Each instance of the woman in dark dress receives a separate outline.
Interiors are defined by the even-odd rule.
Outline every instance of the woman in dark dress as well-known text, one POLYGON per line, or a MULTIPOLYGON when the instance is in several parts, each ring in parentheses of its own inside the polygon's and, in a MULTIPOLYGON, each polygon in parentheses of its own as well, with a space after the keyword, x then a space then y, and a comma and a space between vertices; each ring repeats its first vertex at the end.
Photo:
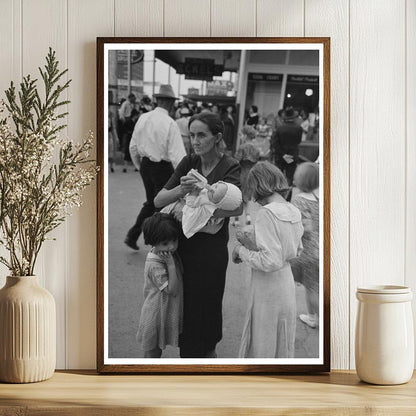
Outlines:
MULTIPOLYGON (((228 231, 229 217, 241 215, 242 211, 241 207, 233 211, 215 210, 213 217, 224 218, 222 228, 215 234, 209 234, 200 232, 188 239, 183 235, 180 237, 178 250, 184 267, 184 317, 183 330, 179 341, 181 358, 216 358, 215 346, 222 339, 222 301, 224 292, 226 272, 228 261, 228 252, 227 245, 229 237, 228 231)), ((196 179, 187 175, 190 169, 195 169, 207 178, 208 183, 212 184, 220 180, 240 186, 240 166, 236 160, 222 153, 221 149, 224 127, 218 115, 206 112, 194 115, 189 122, 191 144, 194 150, 194 154, 186 156, 180 163, 171 178, 155 198, 154 203, 156 207, 160 208, 181 198, 194 189, 196 179)), ((182 213, 178 209, 177 216, 182 213)))

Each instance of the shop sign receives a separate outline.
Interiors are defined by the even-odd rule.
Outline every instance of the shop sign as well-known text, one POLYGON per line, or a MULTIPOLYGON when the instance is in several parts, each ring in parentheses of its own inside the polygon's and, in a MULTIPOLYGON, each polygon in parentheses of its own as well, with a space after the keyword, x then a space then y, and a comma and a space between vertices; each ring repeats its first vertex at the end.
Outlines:
MULTIPOLYGON (((144 51, 142 50, 131 50, 130 53, 130 63, 133 64, 137 63, 142 61, 144 56, 144 51)), ((122 63, 127 63, 128 57, 128 51, 126 50, 118 50, 116 56, 117 54, 117 62, 122 63)))
POLYGON ((207 83, 207 95, 214 95, 227 96, 228 92, 233 90, 234 86, 234 83, 230 81, 216 80, 207 83))
POLYGON ((277 74, 257 73, 249 73, 248 76, 248 80, 251 81, 259 81, 278 82, 282 82, 283 76, 283 74, 277 74))
POLYGON ((186 79, 202 80, 211 81, 214 76, 221 76, 224 70, 224 66, 215 64, 215 60, 211 59, 193 58, 185 58, 185 63, 179 63, 176 67, 176 72, 179 74, 184 74, 186 79))
POLYGON ((188 95, 199 95, 199 89, 195 88, 188 88, 188 95))
POLYGON ((288 75, 288 79, 287 81, 291 83, 314 83, 318 84, 319 82, 319 76, 303 75, 288 75))

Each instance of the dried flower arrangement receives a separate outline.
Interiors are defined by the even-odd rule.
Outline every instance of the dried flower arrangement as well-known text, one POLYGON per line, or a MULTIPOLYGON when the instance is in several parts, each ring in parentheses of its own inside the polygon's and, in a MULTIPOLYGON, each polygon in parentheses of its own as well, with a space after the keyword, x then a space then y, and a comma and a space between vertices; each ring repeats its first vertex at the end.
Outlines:
POLYGON ((69 113, 60 111, 70 101, 60 99, 61 94, 68 88, 70 80, 61 85, 60 81, 67 70, 61 71, 54 52, 50 47, 44 70, 39 69, 44 85, 44 97, 40 96, 37 86, 37 80, 27 76, 23 78, 18 93, 12 81, 6 93, 7 102, 0 103, 0 244, 8 250, 10 258, 0 257, 0 262, 7 266, 12 276, 31 276, 41 247, 50 232, 60 225, 70 213, 71 207, 80 206, 82 191, 94 180, 97 170, 95 161, 90 159, 89 152, 93 145, 92 133, 79 144, 60 138, 58 132, 67 126, 57 122, 69 113))

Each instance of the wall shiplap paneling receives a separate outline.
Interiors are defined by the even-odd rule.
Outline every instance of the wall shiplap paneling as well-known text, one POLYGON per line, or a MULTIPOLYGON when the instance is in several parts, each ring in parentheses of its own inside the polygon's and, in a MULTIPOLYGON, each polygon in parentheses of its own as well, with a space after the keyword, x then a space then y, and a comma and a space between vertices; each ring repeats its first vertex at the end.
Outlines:
MULTIPOLYGON (((5 99, 4 91, 9 88, 11 80, 18 87, 21 80, 22 69, 21 42, 21 0, 3 0, 0 16, 0 100, 5 99)), ((0 263, 0 288, 6 283, 6 277, 9 273, 7 267, 0 263)), ((0 247, 0 255, 8 258, 8 252, 2 247, 0 247)))
POLYGON ((3 0, 1 4, 0 23, 0 60, 1 64, 0 69, 0 99, 5 99, 4 91, 9 87, 12 80, 18 87, 18 84, 21 80, 21 0, 3 0))
MULTIPOLYGON (((66 293, 67 318, 66 323, 67 368, 93 368, 96 364, 96 301, 96 183, 94 182, 84 192, 82 208, 73 210, 73 214, 68 220, 68 244, 71 249, 69 254, 70 260, 67 265, 68 275, 66 293)), ((78 143, 91 131, 96 131, 96 36, 112 36, 114 32, 114 0, 68 0, 68 65, 70 69, 69 76, 72 80, 69 91, 68 137, 78 143)), ((96 157, 93 149, 92 157, 96 157)))
POLYGON ((304 36, 304 0, 293 0, 289 1, 285 0, 257 0, 257 36, 262 37, 275 37, 304 36))
POLYGON ((331 366, 335 369, 349 368, 349 242, 348 238, 349 232, 349 118, 348 108, 349 74, 349 34, 348 22, 349 14, 348 3, 335 0, 307 0, 305 6, 305 37, 331 37, 331 43, 331 134, 331 237, 331 366))
POLYGON ((152 37, 156 37, 163 36, 163 0, 115 0, 115 36, 124 36, 139 37, 143 36, 152 37))
POLYGON ((235 37, 252 37, 256 36, 256 2, 252 0, 211 0, 211 36, 217 37, 235 37))
MULTIPOLYGON (((42 85, 38 67, 44 67, 46 55, 50 46, 56 51, 56 56, 60 63, 61 70, 67 67, 67 5, 66 0, 39 0, 35 2, 28 0, 24 0, 22 5, 23 67, 23 75, 30 74, 39 79, 39 85, 42 85)), ((36 271, 42 285, 52 293, 55 299, 57 314, 57 368, 65 368, 67 351, 65 347, 66 341, 66 288, 68 264, 71 252, 74 248, 68 246, 68 237, 67 222, 49 234, 49 238, 56 238, 56 241, 45 241, 41 250, 36 271)), ((61 131, 62 136, 67 135, 67 128, 61 131)), ((61 98, 66 100, 66 92, 61 98)))
POLYGON ((405 0, 379 2, 378 0, 367 1, 351 0, 350 30, 351 70, 350 93, 350 284, 351 307, 350 364, 354 368, 354 336, 357 302, 355 298, 356 286, 387 283, 404 284, 405 238, 405 85, 405 0))
MULTIPOLYGON (((407 19, 406 25, 407 33, 406 41, 407 51, 406 89, 407 107, 407 115, 406 119, 407 123, 407 161, 406 165, 407 169, 406 188, 407 201, 406 212, 406 277, 405 284, 413 288, 414 296, 413 307, 414 320, 416 324, 416 220, 416 121, 416 0, 408 0, 406 13, 407 19)), ((414 327, 416 336, 416 325, 414 327)))
POLYGON ((198 0, 196 3, 195 0, 164 0, 164 36, 168 37, 172 36, 187 37, 206 37, 210 36, 210 0, 198 0))

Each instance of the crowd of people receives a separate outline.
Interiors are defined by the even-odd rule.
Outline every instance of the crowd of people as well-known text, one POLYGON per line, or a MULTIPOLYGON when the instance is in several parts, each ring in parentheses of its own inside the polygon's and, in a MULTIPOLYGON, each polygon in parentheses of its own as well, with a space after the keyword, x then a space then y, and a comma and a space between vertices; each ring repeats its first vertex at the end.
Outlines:
POLYGON ((221 107, 204 103, 199 107, 185 102, 175 107, 176 98, 171 85, 161 85, 159 93, 155 94, 156 107, 147 96, 138 103, 132 93, 120 107, 118 117, 121 123, 118 127, 114 116, 109 119, 109 167, 113 170, 113 152, 117 147, 123 150, 126 164, 130 161, 140 172, 145 190, 146 200, 125 238, 125 244, 135 251, 139 249, 137 241, 143 231, 144 243, 151 246, 144 269, 144 297, 137 337, 146 358, 160 358, 166 345, 178 346, 181 358, 217 358, 216 345, 222 338, 222 306, 228 263, 229 222, 236 226, 238 243, 232 250, 232 262, 248 264, 252 270, 247 310, 239 352, 240 358, 294 358, 297 309, 296 307, 295 280, 305 286, 308 313, 298 318, 313 329, 319 326, 319 164, 300 157, 299 146, 302 141, 313 140, 318 128, 318 118, 290 107, 279 111, 272 120, 259 115, 256 105, 251 106, 238 139, 237 153, 234 141, 236 124, 233 106, 221 107), (246 208, 250 200, 260 205, 253 225, 246 208), (118 145, 116 137, 123 137, 118 145))

